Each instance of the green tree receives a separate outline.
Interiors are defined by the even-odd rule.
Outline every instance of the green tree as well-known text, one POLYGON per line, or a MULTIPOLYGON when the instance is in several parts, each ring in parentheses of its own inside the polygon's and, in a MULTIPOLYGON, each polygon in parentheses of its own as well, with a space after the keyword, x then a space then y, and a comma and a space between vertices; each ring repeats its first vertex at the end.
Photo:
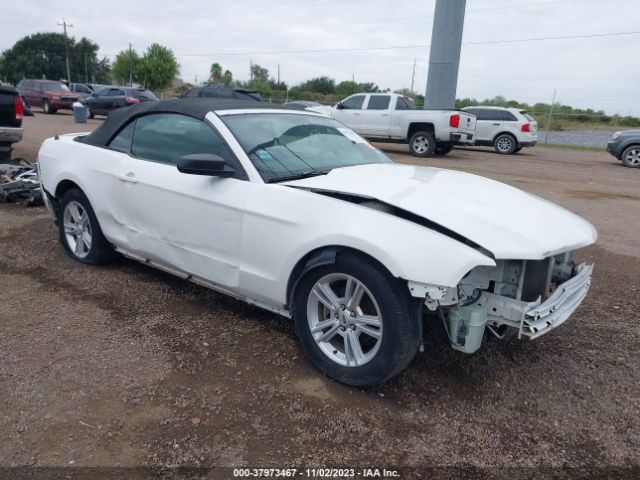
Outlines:
POLYGON ((269 72, 267 68, 263 67, 258 64, 251 64, 251 83, 260 84, 267 84, 269 79, 269 72))
POLYGON ((229 86, 233 85, 233 76, 231 71, 227 69, 227 70, 224 71, 222 75, 221 80, 222 85, 229 86))
MULTIPOLYGON (((23 78, 36 78, 61 79, 67 77, 66 64, 65 39, 62 33, 44 32, 30 35, 18 40, 11 48, 4 51, 0 56, 0 76, 15 84, 23 78)), ((86 60, 86 72, 89 79, 95 76, 97 81, 104 81, 108 80, 109 63, 106 57, 99 61, 97 53, 100 47, 89 39, 83 38, 78 42, 71 36, 69 40, 69 60, 71 77, 70 81, 85 81, 85 58, 86 60)))
POLYGON ((331 94, 336 92, 336 85, 335 80, 327 76, 323 76, 315 78, 309 80, 300 85, 300 87, 303 91, 307 91, 319 93, 324 94, 331 94))
POLYGON ((362 92, 363 90, 361 85, 356 82, 346 80, 348 81, 343 81, 339 83, 336 87, 336 93, 341 97, 346 97, 351 95, 355 93, 362 92))
POLYGON ((179 65, 172 51, 160 44, 154 43, 147 50, 140 60, 138 68, 138 79, 147 89, 156 91, 165 89, 169 87, 179 72, 179 65))
POLYGON ((128 85, 133 82, 139 82, 139 76, 140 58, 136 51, 127 49, 128 50, 123 50, 117 54, 115 59, 111 68, 111 76, 119 85, 128 85))
POLYGON ((223 74, 223 70, 222 66, 218 63, 216 62, 211 65, 210 70, 210 77, 211 83, 215 85, 220 85, 223 74))

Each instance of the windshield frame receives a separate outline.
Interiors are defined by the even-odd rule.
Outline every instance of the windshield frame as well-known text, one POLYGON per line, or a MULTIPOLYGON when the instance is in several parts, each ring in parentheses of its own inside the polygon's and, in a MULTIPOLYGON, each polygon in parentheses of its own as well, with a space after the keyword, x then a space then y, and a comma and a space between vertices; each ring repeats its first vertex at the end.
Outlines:
MULTIPOLYGON (((251 166, 264 183, 277 183, 326 174, 334 169, 368 164, 387 163, 394 163, 390 157, 363 138, 348 127, 334 119, 317 113, 284 109, 249 109, 233 109, 214 112, 229 133, 237 143, 238 147, 251 166), (323 127, 335 130, 336 138, 345 138, 351 141, 351 145, 361 144, 373 152, 369 161, 356 161, 346 164, 342 163, 322 165, 323 158, 318 158, 317 166, 311 157, 302 158, 295 151, 288 147, 299 140, 303 141, 316 135, 322 135, 326 133, 314 133, 301 137, 297 140, 284 143, 273 142, 282 138, 293 128, 315 125, 308 122, 302 122, 289 128, 267 142, 246 144, 246 138, 242 138, 242 132, 237 132, 237 125, 234 125, 228 120, 257 115, 274 116, 298 116, 307 119, 317 119, 324 123, 323 127), (263 169, 264 159, 259 156, 257 152, 273 147, 283 148, 299 160, 298 168, 292 169, 285 165, 286 159, 274 157, 273 152, 266 152, 271 155, 270 159, 280 164, 289 172, 263 169), (310 160, 314 165, 308 164, 310 160)), ((369 154, 364 149, 356 153, 361 158, 369 154)), ((310 156, 314 153, 307 151, 310 156)))

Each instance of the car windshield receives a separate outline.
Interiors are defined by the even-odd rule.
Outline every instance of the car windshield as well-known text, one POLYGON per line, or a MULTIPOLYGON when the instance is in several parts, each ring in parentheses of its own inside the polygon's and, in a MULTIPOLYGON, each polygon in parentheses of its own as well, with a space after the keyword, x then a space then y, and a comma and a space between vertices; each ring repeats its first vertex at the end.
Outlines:
POLYGON ((335 168, 374 163, 393 163, 388 157, 350 129, 332 119, 313 115, 303 115, 288 113, 246 113, 220 116, 223 121, 235 136, 265 181, 272 182, 324 174, 335 168))
POLYGON ((65 85, 61 83, 42 83, 41 86, 43 90, 51 91, 62 90, 69 91, 69 88, 65 85))

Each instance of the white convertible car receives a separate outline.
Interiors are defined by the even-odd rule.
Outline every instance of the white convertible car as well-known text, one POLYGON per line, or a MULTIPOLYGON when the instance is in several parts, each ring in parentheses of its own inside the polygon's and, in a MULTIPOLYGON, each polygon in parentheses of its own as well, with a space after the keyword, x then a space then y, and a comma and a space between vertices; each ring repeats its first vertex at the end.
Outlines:
POLYGON ((383 382, 406 368, 422 344, 423 317, 442 323, 453 348, 472 354, 487 335, 535 338, 563 323, 584 299, 590 284, 592 266, 572 262, 572 251, 595 242, 597 233, 591 224, 572 213, 533 195, 479 176, 435 168, 398 165, 346 126, 322 115, 251 103, 201 98, 142 103, 113 112, 94 133, 60 135, 45 141, 37 159, 48 208, 59 227, 59 240, 74 260, 89 264, 103 264, 121 254, 293 319, 304 350, 322 372, 346 384, 367 385, 383 382))

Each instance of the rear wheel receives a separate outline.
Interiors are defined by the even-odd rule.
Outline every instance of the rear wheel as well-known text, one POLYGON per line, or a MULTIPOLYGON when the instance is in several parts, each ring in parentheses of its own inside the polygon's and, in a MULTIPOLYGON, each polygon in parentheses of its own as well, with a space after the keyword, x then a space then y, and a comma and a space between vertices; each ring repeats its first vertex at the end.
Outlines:
POLYGON ((437 155, 446 155, 450 153, 454 146, 450 145, 436 145, 434 152, 437 155))
POLYGON ((52 110, 52 108, 50 102, 46 99, 44 99, 43 102, 43 112, 46 114, 50 114, 54 113, 52 110))
POLYGON ((423 131, 418 131, 411 136, 409 143, 409 150, 413 156, 422 157, 428 157, 433 155, 436 144, 434 136, 432 133, 423 131))
POLYGON ((500 134, 495 138, 494 143, 494 147, 496 152, 500 154, 513 154, 518 146, 516 139, 512 135, 508 134, 500 134))
POLYGON ((417 310, 412 308, 412 299, 401 283, 390 275, 383 267, 358 255, 342 253, 335 264, 320 267, 309 272, 299 283, 293 299, 294 317, 297 333, 303 348, 315 366, 327 375, 342 383, 358 386, 367 386, 386 381, 404 369, 416 354, 420 340, 420 325, 417 310))
POLYGON ((631 146, 626 148, 623 153, 621 157, 622 162, 624 166, 631 168, 640 168, 640 146, 631 146))
POLYGON ((103 235, 94 212, 86 196, 80 190, 72 189, 64 194, 60 202, 59 216, 58 220, 60 242, 71 257, 77 261, 89 264, 104 264, 116 258, 117 254, 103 235))

